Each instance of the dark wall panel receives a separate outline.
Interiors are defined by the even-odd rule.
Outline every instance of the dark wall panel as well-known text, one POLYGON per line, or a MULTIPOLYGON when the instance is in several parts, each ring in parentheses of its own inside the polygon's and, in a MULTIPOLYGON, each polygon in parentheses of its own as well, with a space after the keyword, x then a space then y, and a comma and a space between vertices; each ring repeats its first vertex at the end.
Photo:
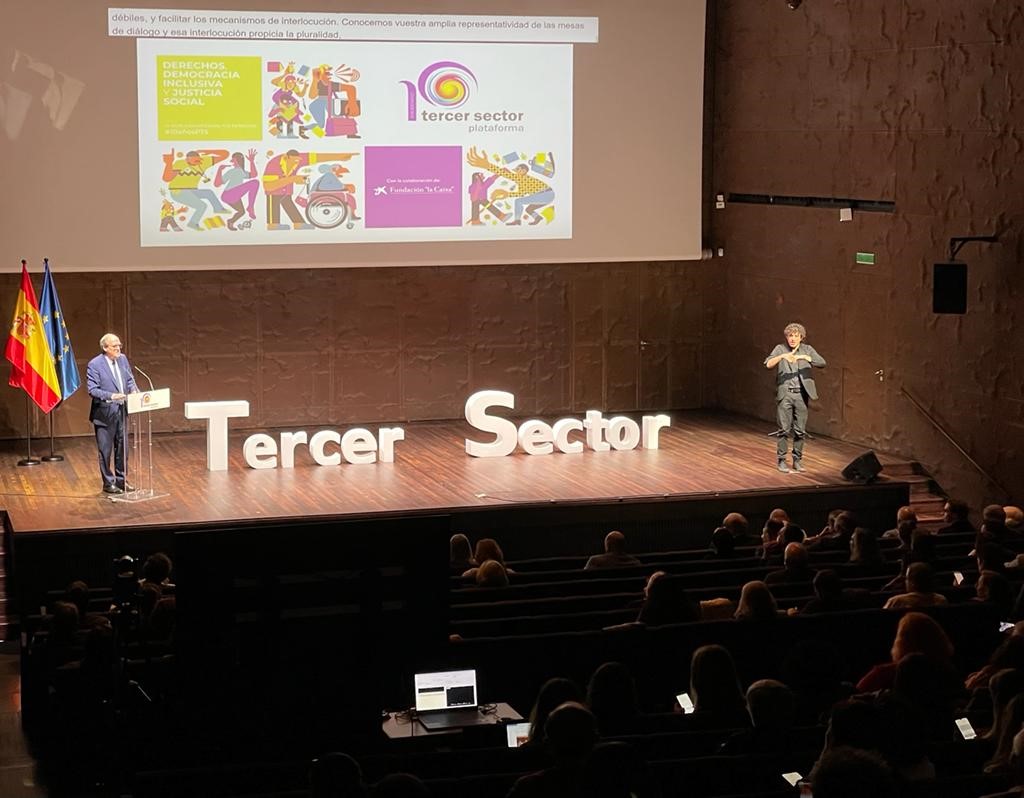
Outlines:
POLYGON ((820 380, 822 399, 811 413, 811 429, 920 459, 950 492, 962 494, 976 505, 1024 496, 1024 342, 1020 322, 1024 166, 1020 157, 1024 126, 1024 87, 1011 76, 1024 74, 1024 16, 1019 3, 942 0, 853 0, 843 3, 808 0, 793 12, 782 1, 722 0, 716 4, 714 160, 714 191, 894 200, 895 214, 855 213, 851 222, 840 222, 835 210, 733 204, 712 214, 713 244, 726 249, 707 345, 733 352, 731 360, 707 356, 707 404, 773 419, 773 382, 761 365, 787 321, 801 321, 830 365, 820 380), (999 245, 967 245, 961 256, 969 263, 968 314, 958 318, 931 313, 931 264, 946 259, 949 237, 1003 231, 999 245), (982 477, 905 395, 909 392, 1006 490, 982 477), (855 265, 857 251, 875 253, 875 266, 855 265))
MULTIPOLYGON (((700 407, 702 332, 710 265, 705 263, 633 263, 626 264, 281 271, 168 272, 85 275, 54 272, 84 382, 86 362, 99 351, 98 339, 107 329, 120 334, 130 359, 172 390, 175 407, 156 416, 155 428, 162 431, 200 428, 182 417, 185 400, 248 399, 251 419, 232 423, 233 428, 318 425, 458 418, 469 393, 484 388, 510 390, 517 398, 516 414, 556 415, 594 408, 611 411, 700 407)), ((56 434, 90 434, 88 396, 83 388, 55 413, 56 434)), ((11 389, 0 392, 0 436, 15 437, 25 433, 25 393, 11 389)), ((0 282, 0 296, 16 296, 18 275, 5 275, 0 282)), ((33 411, 35 434, 43 432, 43 417, 33 411)))

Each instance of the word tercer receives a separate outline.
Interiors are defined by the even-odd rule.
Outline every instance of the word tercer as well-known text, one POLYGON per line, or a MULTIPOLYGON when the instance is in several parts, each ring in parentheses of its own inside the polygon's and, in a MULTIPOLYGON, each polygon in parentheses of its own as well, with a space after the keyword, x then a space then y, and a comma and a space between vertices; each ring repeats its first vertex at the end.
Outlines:
POLYGON ((670 425, 670 419, 668 415, 643 416, 640 424, 626 417, 620 416, 605 419, 600 411, 588 410, 583 421, 573 418, 563 418, 550 425, 538 419, 527 420, 518 426, 508 419, 488 414, 488 408, 495 406, 513 409, 515 400, 511 393, 493 390, 484 390, 471 395, 465 405, 465 418, 474 428, 496 435, 493 441, 483 443, 465 439, 466 454, 477 457, 499 457, 511 454, 518 444, 527 454, 544 455, 552 453, 555 448, 566 454, 578 454, 584 452, 584 442, 579 440, 569 441, 569 434, 574 431, 585 431, 586 446, 595 451, 628 450, 640 446, 646 449, 658 449, 659 430, 670 425))
MULTIPOLYGON (((394 443, 405 439, 404 429, 397 427, 391 428, 381 427, 376 437, 366 428, 352 428, 342 435, 332 430, 322 430, 309 437, 305 431, 279 433, 279 441, 263 432, 249 436, 243 444, 243 455, 248 466, 255 469, 278 468, 290 468, 294 467, 295 449, 301 445, 308 445, 310 454, 317 465, 338 466, 343 459, 350 464, 370 464, 378 461, 390 463, 394 461, 394 443), (328 444, 339 447, 337 451, 327 452, 328 444)), ((185 402, 185 418, 190 419, 207 419, 207 468, 212 471, 228 470, 228 419, 249 417, 249 402, 242 400, 235 401, 185 402)))

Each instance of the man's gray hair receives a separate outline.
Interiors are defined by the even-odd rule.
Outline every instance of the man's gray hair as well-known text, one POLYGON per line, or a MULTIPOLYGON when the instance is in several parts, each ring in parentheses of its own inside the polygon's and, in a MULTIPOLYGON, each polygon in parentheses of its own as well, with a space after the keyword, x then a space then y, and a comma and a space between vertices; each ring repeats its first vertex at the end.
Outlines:
POLYGON ((113 333, 105 333, 100 339, 100 343, 101 349, 106 349, 109 342, 113 339, 120 339, 117 335, 113 333))
POLYGON ((802 324, 796 323, 789 323, 784 329, 784 336, 788 336, 790 332, 796 332, 800 334, 802 339, 806 337, 806 329, 802 324))

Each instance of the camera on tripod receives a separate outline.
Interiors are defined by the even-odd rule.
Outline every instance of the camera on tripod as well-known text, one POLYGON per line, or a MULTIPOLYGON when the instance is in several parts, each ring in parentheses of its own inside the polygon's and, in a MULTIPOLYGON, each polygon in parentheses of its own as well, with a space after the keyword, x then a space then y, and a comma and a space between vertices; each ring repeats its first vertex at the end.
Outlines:
POLYGON ((136 571, 137 561, 129 555, 124 555, 113 560, 113 605, 112 609, 116 612, 130 612, 136 610, 138 603, 138 590, 139 586, 136 571))

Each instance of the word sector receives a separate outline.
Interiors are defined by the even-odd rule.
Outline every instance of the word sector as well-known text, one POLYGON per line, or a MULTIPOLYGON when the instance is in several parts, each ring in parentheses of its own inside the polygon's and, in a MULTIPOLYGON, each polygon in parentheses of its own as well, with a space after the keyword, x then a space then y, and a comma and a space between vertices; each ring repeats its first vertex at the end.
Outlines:
MULTIPOLYGON (((580 454, 587 447, 598 452, 638 448, 658 449, 660 429, 671 426, 668 415, 644 416, 639 423, 622 416, 605 419, 600 411, 588 410, 583 419, 563 418, 550 425, 538 419, 527 420, 518 425, 510 420, 488 412, 495 407, 514 409, 515 399, 511 393, 485 389, 470 396, 465 404, 465 417, 474 428, 494 436, 488 443, 465 439, 466 454, 476 457, 499 457, 511 454, 518 446, 529 455, 545 455, 557 451, 567 454, 580 454), (584 432, 584 440, 569 440, 572 432, 584 432)), ((405 440, 405 430, 400 427, 378 427, 376 435, 366 428, 351 428, 343 434, 333 430, 322 430, 310 435, 305 431, 280 432, 277 439, 265 433, 252 434, 243 443, 242 452, 246 464, 253 469, 294 468, 296 448, 307 447, 314 462, 326 466, 339 466, 343 460, 349 464, 394 463, 395 443, 405 440)), ((228 469, 228 419, 249 417, 249 403, 243 400, 184 403, 186 419, 206 421, 207 468, 213 472, 228 469)))

